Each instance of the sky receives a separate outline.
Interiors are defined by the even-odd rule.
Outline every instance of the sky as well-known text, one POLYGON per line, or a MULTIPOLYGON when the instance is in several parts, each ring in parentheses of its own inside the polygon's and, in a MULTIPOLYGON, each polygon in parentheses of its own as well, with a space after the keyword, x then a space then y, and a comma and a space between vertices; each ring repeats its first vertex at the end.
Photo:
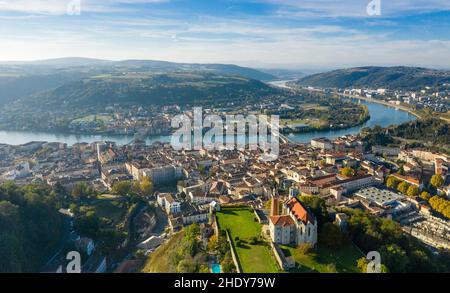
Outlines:
POLYGON ((370 65, 392 66, 396 65, 419 66, 450 69, 450 0, 236 0, 0 0, 0 60, 5 61, 31 60, 70 57, 87 57, 113 60, 136 59, 164 60, 178 62, 215 63, 232 63, 240 65, 264 68, 309 69, 326 69, 370 65))

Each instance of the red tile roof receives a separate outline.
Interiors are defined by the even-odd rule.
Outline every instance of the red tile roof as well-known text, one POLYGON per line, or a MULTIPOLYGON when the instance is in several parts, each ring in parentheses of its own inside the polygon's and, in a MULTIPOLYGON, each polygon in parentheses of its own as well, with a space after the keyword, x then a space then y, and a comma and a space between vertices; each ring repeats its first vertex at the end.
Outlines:
POLYGON ((293 225, 295 224, 291 217, 288 215, 284 215, 280 216, 270 216, 270 220, 274 225, 279 226, 286 226, 293 225))
POLYGON ((301 203, 298 199, 294 197, 287 201, 286 204, 288 208, 294 215, 297 219, 298 221, 302 221, 304 223, 310 222, 310 223, 314 224, 314 218, 301 203))
POLYGON ((394 174, 392 174, 392 176, 397 178, 398 179, 405 181, 409 183, 415 184, 416 185, 420 185, 420 181, 418 179, 407 176, 404 176, 400 174, 396 173, 394 174))

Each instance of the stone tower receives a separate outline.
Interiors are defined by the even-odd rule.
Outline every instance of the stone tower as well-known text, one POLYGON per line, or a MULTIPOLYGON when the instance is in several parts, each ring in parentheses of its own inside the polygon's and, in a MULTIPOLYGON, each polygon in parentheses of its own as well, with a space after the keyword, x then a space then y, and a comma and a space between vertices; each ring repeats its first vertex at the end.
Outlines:
POLYGON ((279 202, 278 198, 272 197, 271 207, 270 216, 278 216, 279 214, 279 202))

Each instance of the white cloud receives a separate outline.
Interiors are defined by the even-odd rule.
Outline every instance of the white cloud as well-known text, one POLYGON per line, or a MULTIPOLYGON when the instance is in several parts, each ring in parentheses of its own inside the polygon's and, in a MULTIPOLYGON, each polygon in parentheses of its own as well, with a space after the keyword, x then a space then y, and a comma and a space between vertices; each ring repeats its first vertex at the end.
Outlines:
MULTIPOLYGON (((337 1, 329 0, 253 0, 253 2, 271 3, 280 7, 277 13, 279 16, 296 18, 303 17, 368 17, 366 9, 371 0, 341 0, 337 1)), ((414 13, 424 13, 436 11, 446 11, 450 10, 450 1, 446 0, 381 0, 381 12, 383 17, 397 16, 414 13)))
MULTIPOLYGON (((69 0, 58 0, 59 9, 50 5, 56 1, 14 0, 16 10, 33 14, 34 19, 24 22, 13 18, 26 16, 12 14, 0 17, 0 34, 2 38, 0 49, 0 58, 6 60, 19 60, 42 59, 71 56, 91 57, 109 59, 154 59, 184 62, 229 62, 247 65, 258 64, 275 64, 285 67, 342 67, 360 65, 417 65, 435 67, 450 67, 450 61, 447 57, 450 50, 450 41, 442 40, 425 40, 409 36, 409 40, 397 40, 391 36, 389 29, 368 34, 365 30, 368 26, 381 24, 388 28, 396 21, 368 18, 366 27, 350 27, 331 24, 340 22, 330 22, 310 21, 310 25, 286 23, 274 21, 273 16, 258 16, 234 18, 216 17, 205 15, 198 15, 194 18, 183 18, 175 13, 160 11, 149 13, 147 17, 125 16, 121 14, 100 14, 74 21, 70 18, 61 19, 49 17, 48 22, 40 21, 44 16, 34 14, 58 14, 65 13, 65 7, 60 4, 69 0), (17 3, 24 4, 32 2, 36 5, 25 8, 17 3)), ((281 9, 287 9, 291 16, 295 13, 317 13, 322 10, 327 10, 330 16, 351 0, 334 1, 333 5, 326 6, 324 0, 308 0, 304 1, 276 0, 283 4, 281 9)), ((88 4, 88 9, 103 11, 111 11, 118 8, 117 3, 155 3, 161 0, 115 0, 111 1, 89 0, 82 0, 83 5, 88 4)), ((432 1, 431 4, 422 4, 429 8, 437 6, 438 1, 432 1)), ((347 14, 356 13, 356 10, 349 10, 347 14)), ((404 4, 407 0, 394 0, 404 4)), ((357 0, 365 6, 365 0, 357 0)))
POLYGON ((114 12, 125 10, 118 5, 123 4, 141 4, 145 3, 152 4, 163 3, 171 0, 0 0, 0 11, 15 12, 34 14, 41 14, 58 15, 67 14, 68 6, 79 1, 82 11, 91 12, 114 12))
POLYGON ((71 56, 79 56, 109 59, 154 59, 181 62, 229 62, 247 65, 257 65, 263 63, 275 64, 279 66, 293 68, 330 68, 363 65, 416 65, 432 67, 450 67, 450 61, 446 57, 450 51, 450 41, 430 40, 391 40, 387 34, 368 34, 357 29, 349 30, 342 26, 319 25, 304 27, 279 27, 267 24, 241 20, 230 21, 216 18, 208 18, 208 24, 191 24, 180 21, 169 29, 160 29, 159 26, 170 25, 172 20, 144 20, 134 19, 136 25, 128 26, 116 19, 114 29, 93 24, 67 29, 41 29, 28 34, 17 34, 0 29, 0 33, 5 40, 0 48, 0 57, 11 60, 24 59, 41 59, 71 56), (234 34, 242 37, 224 37, 234 34))

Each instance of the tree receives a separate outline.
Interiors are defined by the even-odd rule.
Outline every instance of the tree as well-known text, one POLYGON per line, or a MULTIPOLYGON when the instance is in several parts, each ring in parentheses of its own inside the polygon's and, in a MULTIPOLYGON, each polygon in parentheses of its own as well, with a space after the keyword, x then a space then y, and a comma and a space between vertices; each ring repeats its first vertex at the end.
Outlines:
POLYGON ((236 269, 230 251, 227 251, 221 263, 222 271, 225 273, 232 273, 236 271, 236 269))
POLYGON ((177 267, 177 273, 195 273, 196 271, 196 264, 190 259, 185 259, 180 261, 177 267))
POLYGON ((419 188, 417 186, 413 185, 409 186, 409 187, 407 191, 407 195, 410 197, 417 197, 419 194, 419 188))
POLYGON ((418 249, 414 250, 409 253, 409 257, 411 265, 417 272, 434 272, 435 268, 434 264, 430 260, 430 258, 424 249, 418 249))
POLYGON ((132 183, 129 181, 121 181, 116 183, 115 183, 113 187, 112 188, 112 192, 119 195, 124 196, 129 195, 132 189, 132 183))
POLYGON ((98 240, 100 249, 103 253, 108 254, 108 255, 112 253, 122 244, 125 239, 125 235, 113 229, 109 229, 107 230, 100 230, 99 233, 98 240))
MULTIPOLYGON (((361 257, 361 258, 357 260, 357 266, 359 270, 363 273, 367 273, 367 267, 369 263, 369 260, 366 259, 366 257, 361 257)), ((380 269, 380 273, 388 273, 389 271, 387 267, 383 264, 381 264, 380 269)))
POLYGON ((355 173, 355 172, 352 168, 348 167, 344 167, 346 168, 341 169, 341 174, 345 176, 350 177, 354 175, 355 173))
POLYGON ((64 186, 59 182, 58 182, 54 185, 52 193, 57 200, 62 203, 64 203, 68 198, 68 193, 64 186))
POLYGON ((310 253, 313 249, 313 248, 312 244, 308 243, 301 243, 297 248, 297 252, 303 255, 306 255, 310 253))
POLYGON ((192 224, 186 228, 186 237, 189 239, 197 239, 200 234, 200 227, 197 223, 193 223, 195 224, 192 224))
POLYGON ((328 211, 326 205, 326 203, 324 199, 319 197, 320 196, 300 196, 299 199, 305 206, 305 207, 309 208, 312 213, 316 216, 318 222, 318 226, 319 232, 321 231, 323 224, 327 221, 328 215, 328 211))
POLYGON ((228 242, 226 236, 222 235, 219 235, 217 242, 217 248, 216 250, 221 258, 225 257, 226 253, 229 251, 229 247, 228 242))
POLYGON ((450 201, 446 199, 442 198, 438 196, 433 196, 429 201, 430 206, 439 213, 440 213, 447 218, 450 219, 450 201))
POLYGON ((207 249, 212 252, 217 250, 218 246, 218 239, 216 235, 212 235, 214 236, 211 236, 208 242, 207 249))
POLYGON ((153 189, 153 183, 150 177, 144 176, 146 177, 143 177, 140 183, 140 187, 141 195, 143 196, 147 196, 151 194, 153 189))
POLYGON ((331 263, 327 265, 326 268, 328 272, 333 273, 337 273, 336 265, 335 263, 331 263))
MULTIPOLYGON (((422 244, 411 238, 404 235, 400 224, 389 219, 373 216, 368 213, 359 210, 345 209, 339 209, 344 212, 349 216, 348 225, 348 234, 351 239, 362 251, 366 253, 370 251, 379 251, 381 256, 381 263, 386 265, 390 272, 423 272, 444 271, 450 269, 450 256, 448 261, 442 260, 445 256, 445 254, 434 255, 433 253, 427 253, 427 257, 417 251, 428 252, 422 245, 422 244), (420 266, 417 264, 421 262, 420 266)), ((357 266, 365 272, 364 263, 361 259, 357 266)), ((438 197, 435 199, 430 199, 430 202, 439 201, 438 197)), ((383 265, 381 270, 384 270, 383 265)))
POLYGON ((428 201, 431 197, 430 193, 426 191, 424 191, 420 194, 420 198, 422 198, 424 200, 428 201))
POLYGON ((57 208, 59 203, 53 189, 48 186, 42 185, 29 185, 18 187, 11 183, 6 183, 0 186, 0 272, 36 272, 60 242, 62 229, 62 220, 57 208))
POLYGON ((74 223, 75 227, 76 230, 80 233, 88 236, 92 238, 96 238, 97 237, 99 232, 100 232, 100 220, 97 216, 94 211, 89 211, 85 214, 81 215, 75 219, 74 223))
POLYGON ((319 236, 319 242, 326 246, 330 248, 335 248, 337 249, 342 247, 344 241, 343 240, 343 236, 340 231, 339 227, 332 223, 328 222, 323 225, 323 226, 322 230, 319 236))
POLYGON ((403 181, 402 182, 398 184, 397 189, 399 191, 404 194, 406 194, 407 191, 409 187, 409 184, 407 182, 403 181))
POLYGON ((388 134, 386 134, 386 131, 382 127, 376 126, 372 129, 362 129, 365 134, 364 140, 368 146, 378 145, 382 145, 385 146, 394 142, 393 138, 388 134))
POLYGON ((368 262, 366 258, 367 257, 362 257, 357 260, 357 266, 359 270, 363 273, 366 273, 367 272, 367 268, 368 262))
POLYGON ((397 187, 400 182, 399 180, 394 177, 391 176, 387 178, 386 182, 386 186, 393 189, 397 189, 397 187))
POLYGON ((89 194, 89 191, 87 185, 84 183, 80 182, 75 185, 71 193, 73 198, 78 199, 82 199, 80 200, 87 198, 89 194))
POLYGON ((198 272, 201 273, 209 273, 210 271, 209 267, 207 265, 203 264, 199 266, 198 272))
POLYGON ((396 273, 406 272, 408 268, 410 262, 408 257, 406 254, 405 250, 396 244, 389 244, 382 248, 381 252, 380 252, 382 260, 384 259, 383 264, 384 262, 390 271, 396 273))
POLYGON ((22 272, 22 268, 21 261, 23 261, 23 253, 20 248, 20 244, 17 238, 9 234, 1 234, 0 237, 0 273, 18 273, 22 272))
POLYGON ((436 174, 432 176, 430 183, 436 188, 440 188, 444 183, 444 179, 440 175, 436 174))

